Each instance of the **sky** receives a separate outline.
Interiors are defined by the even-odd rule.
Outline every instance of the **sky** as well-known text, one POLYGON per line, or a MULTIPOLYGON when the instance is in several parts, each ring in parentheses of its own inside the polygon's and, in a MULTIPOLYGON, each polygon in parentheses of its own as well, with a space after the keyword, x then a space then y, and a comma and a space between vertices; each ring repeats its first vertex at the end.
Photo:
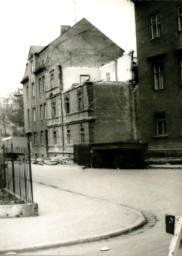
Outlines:
POLYGON ((40 45, 45 46, 48 44, 60 35, 60 25, 73 25, 84 17, 122 48, 126 53, 132 50, 136 51, 135 25, 134 10, 134 4, 128 0, 0 0, 0 73, 0 97, 4 97, 22 86, 20 82, 23 76, 30 46, 33 45, 40 45))

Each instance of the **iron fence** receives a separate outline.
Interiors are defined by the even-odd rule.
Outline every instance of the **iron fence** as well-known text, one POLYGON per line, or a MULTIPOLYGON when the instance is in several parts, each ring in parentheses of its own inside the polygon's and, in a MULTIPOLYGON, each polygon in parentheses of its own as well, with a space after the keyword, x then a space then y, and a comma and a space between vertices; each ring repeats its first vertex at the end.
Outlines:
POLYGON ((2 164, 3 168, 1 168, 2 183, 1 186, 3 187, 2 191, 5 192, 4 195, 7 195, 7 192, 12 196, 14 196, 15 200, 15 203, 20 201, 27 202, 33 202, 33 196, 32 175, 31 164, 30 147, 29 142, 27 148, 20 148, 18 147, 14 148, 12 143, 11 142, 11 147, 9 148, 5 146, 2 147, 3 151, 2 158, 2 164))

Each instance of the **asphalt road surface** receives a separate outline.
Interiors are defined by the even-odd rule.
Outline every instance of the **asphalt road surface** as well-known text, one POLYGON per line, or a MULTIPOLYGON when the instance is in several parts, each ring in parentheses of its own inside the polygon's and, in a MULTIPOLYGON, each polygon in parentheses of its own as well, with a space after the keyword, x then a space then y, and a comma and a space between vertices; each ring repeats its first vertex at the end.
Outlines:
MULTIPOLYGON (((65 190, 70 191, 70 193, 79 193, 115 203, 119 203, 128 206, 141 210, 145 213, 149 221, 148 225, 131 233, 110 239, 92 243, 83 244, 72 246, 32 252, 21 254, 32 255, 90 255, 123 256, 168 256, 168 249, 172 236, 165 233, 165 214, 169 214, 182 216, 182 169, 156 169, 134 170, 91 169, 83 169, 77 166, 45 166, 33 165, 33 178, 34 182, 39 182, 65 190), (104 251, 100 249, 105 249, 104 251)), ((182 256, 182 248, 178 253, 182 256)))

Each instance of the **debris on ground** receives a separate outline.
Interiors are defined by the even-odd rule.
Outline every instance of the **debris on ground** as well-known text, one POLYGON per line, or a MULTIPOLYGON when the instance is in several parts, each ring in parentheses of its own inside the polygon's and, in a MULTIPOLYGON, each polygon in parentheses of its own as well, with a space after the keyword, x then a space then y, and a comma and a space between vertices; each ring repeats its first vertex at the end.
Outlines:
POLYGON ((64 165, 72 165, 74 162, 73 157, 63 156, 56 156, 52 157, 44 158, 45 157, 40 158, 32 157, 31 162, 34 164, 45 165, 43 164, 50 165, 55 165, 59 164, 64 165))

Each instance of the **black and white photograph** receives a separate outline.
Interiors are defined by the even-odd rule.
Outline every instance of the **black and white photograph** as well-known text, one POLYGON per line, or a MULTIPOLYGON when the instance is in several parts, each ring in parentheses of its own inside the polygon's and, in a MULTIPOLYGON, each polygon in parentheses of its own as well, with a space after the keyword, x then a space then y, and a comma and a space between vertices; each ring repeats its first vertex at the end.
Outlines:
POLYGON ((182 0, 4 0, 0 0, 0 31, 1 35, 0 46, 0 255, 86 256, 182 256, 182 0))

